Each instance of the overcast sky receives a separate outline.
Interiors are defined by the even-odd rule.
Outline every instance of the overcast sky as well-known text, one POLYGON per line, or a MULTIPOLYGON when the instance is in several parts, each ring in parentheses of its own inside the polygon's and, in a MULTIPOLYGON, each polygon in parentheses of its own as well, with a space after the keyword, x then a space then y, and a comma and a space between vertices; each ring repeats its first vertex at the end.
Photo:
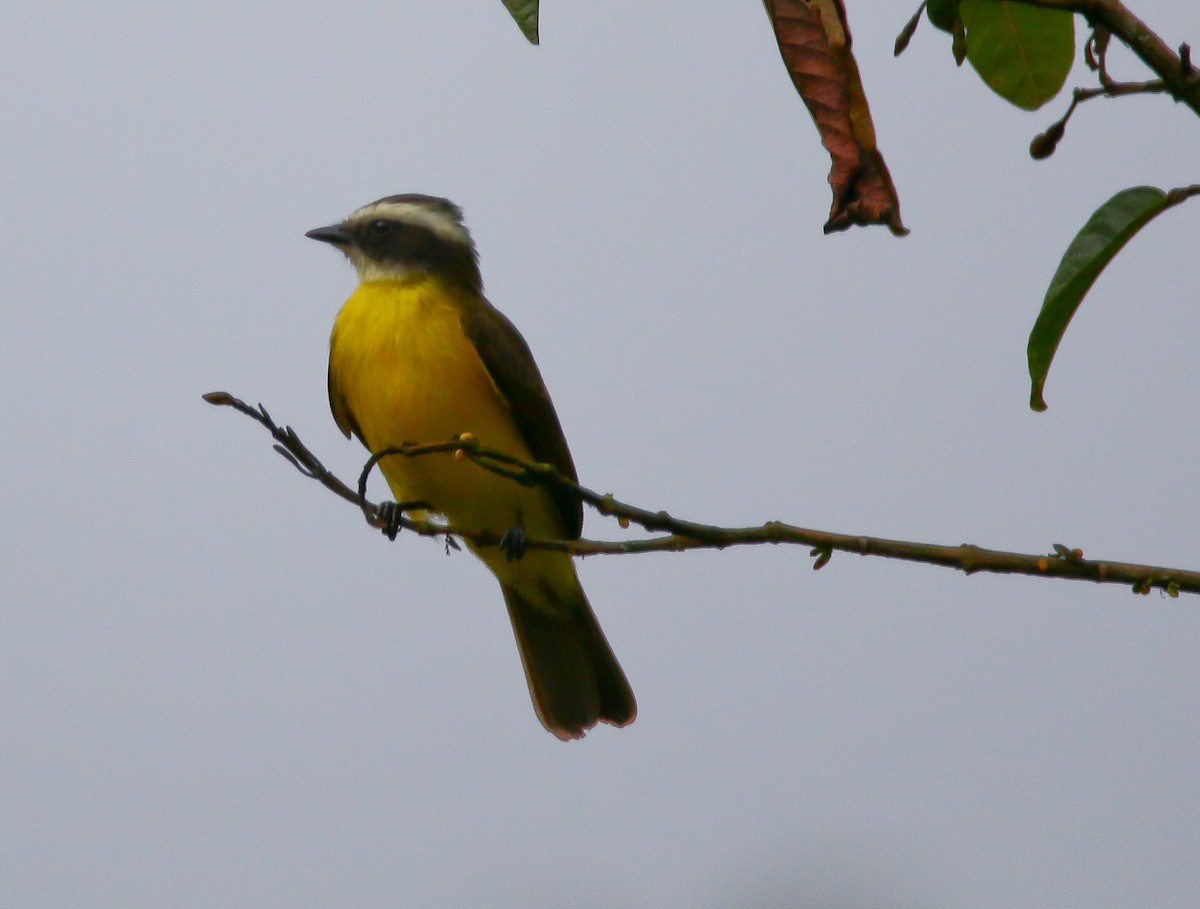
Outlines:
MULTIPOLYGON (((801 546, 586 560, 580 576, 640 699, 636 724, 563 745, 535 720, 497 584, 473 558, 409 536, 388 544, 350 507, 288 468, 251 421, 200 401, 213 388, 262 402, 344 477, 356 477, 364 453, 338 433, 325 403, 328 328, 355 281, 349 265, 302 234, 386 193, 429 192, 460 202, 479 245, 488 296, 519 325, 541 364, 585 485, 685 517, 728 524, 780 519, 822 529, 1041 552, 1062 541, 1091 556, 1199 568, 1200 199, 1162 215, 1105 272, 1070 329, 1049 377, 1046 414, 1029 411, 1025 340, 1063 249, 1097 205, 1125 186, 1195 183, 1200 120, 1163 97, 1092 101, 1077 112, 1055 157, 1032 163, 1027 142, 1066 109, 1062 98, 1031 116, 1008 106, 952 61, 947 37, 924 27, 898 61, 891 43, 916 3, 847 1, 866 90, 912 236, 897 240, 881 227, 824 238, 828 160, 785 74, 760 4, 546 3, 540 48, 527 46, 497 0, 374 3, 18 4, 0 30, 0 426, 0 818, 0 902, 11 907, 837 907, 1188 907, 1200 898, 1200 601, 1077 583, 985 576, 838 554, 817 574, 801 546)), ((1137 10, 1172 45, 1200 42, 1200 10, 1177 0, 1137 0, 1137 10)), ((590 515, 589 537, 633 535, 590 515)), ((1144 79, 1145 70, 1113 57, 1117 76, 1144 79)))

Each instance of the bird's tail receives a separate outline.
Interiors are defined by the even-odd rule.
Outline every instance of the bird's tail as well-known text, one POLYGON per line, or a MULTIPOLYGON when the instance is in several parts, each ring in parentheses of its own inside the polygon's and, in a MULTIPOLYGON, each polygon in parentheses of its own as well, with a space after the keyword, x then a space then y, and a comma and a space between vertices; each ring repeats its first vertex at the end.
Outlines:
POLYGON ((520 591, 513 585, 501 583, 535 710, 544 727, 562 740, 579 738, 599 721, 622 727, 636 718, 636 704, 633 692, 600 627, 583 590, 572 570, 570 587, 561 582, 539 585, 535 591, 520 591))

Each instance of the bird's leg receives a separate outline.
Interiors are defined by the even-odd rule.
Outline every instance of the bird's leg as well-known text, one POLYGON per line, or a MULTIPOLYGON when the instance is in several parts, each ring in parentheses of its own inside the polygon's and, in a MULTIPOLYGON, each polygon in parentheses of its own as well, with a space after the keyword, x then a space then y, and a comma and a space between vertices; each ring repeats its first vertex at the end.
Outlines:
POLYGON ((508 561, 520 561, 526 553, 528 540, 519 511, 514 526, 505 531, 502 535, 498 544, 499 548, 504 552, 508 561))
POLYGON ((402 528, 402 518, 405 511, 416 509, 429 508, 429 503, 422 501, 416 501, 400 502, 388 500, 380 503, 375 512, 374 518, 382 523, 381 531, 393 542, 402 528))

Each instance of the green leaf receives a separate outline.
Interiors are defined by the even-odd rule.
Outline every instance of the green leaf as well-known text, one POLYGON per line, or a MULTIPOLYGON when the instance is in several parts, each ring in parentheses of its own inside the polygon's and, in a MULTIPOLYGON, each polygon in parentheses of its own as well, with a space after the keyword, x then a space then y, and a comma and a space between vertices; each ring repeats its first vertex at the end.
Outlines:
POLYGON ((1175 191, 1169 194, 1153 187, 1135 187, 1118 192, 1095 212, 1067 249, 1049 286, 1041 310, 1030 335, 1027 352, 1029 371, 1032 382, 1030 405, 1035 412, 1047 410, 1043 392, 1047 374, 1058 346, 1069 323, 1086 294, 1105 267, 1135 233, 1159 213, 1181 200, 1175 191))
POLYGON ((1007 0, 960 0, 959 12, 966 29, 968 59, 988 86, 1014 105, 1027 110, 1035 110, 1054 97, 1061 89, 1072 66, 1074 57, 1074 17, 1069 11, 1041 8, 1007 0))
POLYGON ((929 0, 926 6, 926 14, 932 25, 945 32, 953 33, 954 23, 957 18, 957 10, 958 0, 929 0))
POLYGON ((529 42, 535 45, 539 44, 538 23, 538 0, 503 0, 505 6, 529 42))
POLYGON ((961 66, 966 57, 966 50, 965 29, 959 13, 959 7, 961 0, 929 0, 925 8, 926 15, 931 23, 939 29, 953 35, 952 50, 957 66, 961 66))

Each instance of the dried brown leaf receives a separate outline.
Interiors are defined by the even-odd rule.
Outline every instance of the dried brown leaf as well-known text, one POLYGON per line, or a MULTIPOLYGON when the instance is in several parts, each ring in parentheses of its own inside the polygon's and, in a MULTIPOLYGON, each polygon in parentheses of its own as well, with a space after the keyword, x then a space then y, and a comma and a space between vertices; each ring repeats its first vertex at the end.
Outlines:
POLYGON ((827 234, 855 225, 886 224, 896 236, 908 233, 900 221, 898 196, 876 142, 872 119, 851 48, 851 38, 841 0, 764 0, 785 65, 819 132, 822 142, 832 157, 829 181, 834 194, 831 212, 824 229, 827 234))

